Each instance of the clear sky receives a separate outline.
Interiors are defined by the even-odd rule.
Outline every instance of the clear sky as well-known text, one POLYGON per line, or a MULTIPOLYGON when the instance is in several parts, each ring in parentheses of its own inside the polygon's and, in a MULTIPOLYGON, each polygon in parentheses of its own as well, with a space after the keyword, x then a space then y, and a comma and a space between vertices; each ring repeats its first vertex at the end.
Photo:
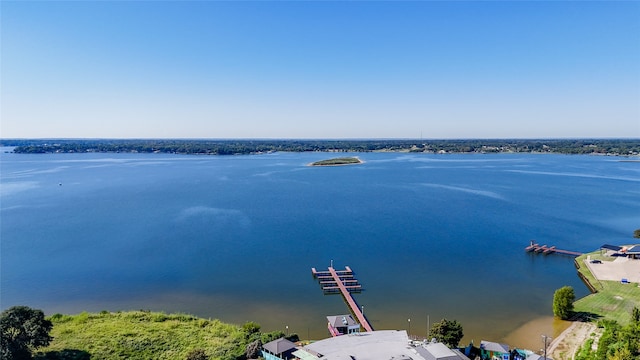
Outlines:
POLYGON ((1 31, 1 138, 10 138, 368 138, 505 138, 640 137, 640 2, 636 1, 354 1, 252 1, 230 2, 198 1, 4 1, 0 1, 1 31))

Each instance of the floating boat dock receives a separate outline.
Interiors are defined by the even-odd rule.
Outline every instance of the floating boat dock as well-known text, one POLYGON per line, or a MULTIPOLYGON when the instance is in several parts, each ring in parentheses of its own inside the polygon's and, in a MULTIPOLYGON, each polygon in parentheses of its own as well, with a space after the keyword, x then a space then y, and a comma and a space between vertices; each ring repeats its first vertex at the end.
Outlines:
POLYGON ((362 288, 357 279, 354 278, 353 272, 347 265, 344 270, 336 270, 331 267, 326 271, 318 271, 314 268, 312 268, 312 273, 318 280, 325 294, 338 293, 342 291, 340 284, 349 292, 360 292, 362 288))
POLYGON ((325 271, 319 271, 314 268, 311 269, 313 276, 318 279, 324 293, 326 294, 341 293, 351 312, 354 314, 361 325, 367 332, 373 331, 373 329, 367 320, 359 307, 351 295, 352 292, 360 292, 362 288, 357 279, 355 279, 353 271, 347 265, 344 270, 336 270, 331 266, 325 271))
POLYGON ((532 242, 530 245, 525 248, 525 251, 529 252, 546 254, 550 254, 555 253, 573 256, 579 256, 584 254, 580 252, 559 249, 554 246, 541 245, 532 242))

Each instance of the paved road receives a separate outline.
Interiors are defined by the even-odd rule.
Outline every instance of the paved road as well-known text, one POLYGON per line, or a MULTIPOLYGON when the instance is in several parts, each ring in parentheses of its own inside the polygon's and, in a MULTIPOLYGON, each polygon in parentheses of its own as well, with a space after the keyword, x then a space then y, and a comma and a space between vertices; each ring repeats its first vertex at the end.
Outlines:
POLYGON ((636 260, 625 257, 618 257, 613 261, 605 261, 595 264, 591 263, 587 260, 584 261, 591 271, 598 280, 621 281, 621 279, 626 278, 629 282, 636 283, 640 283, 640 260, 636 260))

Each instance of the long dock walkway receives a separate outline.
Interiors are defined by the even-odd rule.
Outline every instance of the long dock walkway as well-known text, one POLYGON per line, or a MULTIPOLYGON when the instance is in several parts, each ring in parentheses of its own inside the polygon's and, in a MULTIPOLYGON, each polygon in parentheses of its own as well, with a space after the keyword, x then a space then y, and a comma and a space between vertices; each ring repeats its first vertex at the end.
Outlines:
POLYGON ((332 267, 328 267, 328 271, 318 271, 314 268, 312 268, 312 273, 316 278, 320 280, 321 285, 325 293, 330 292, 340 291, 351 312, 355 315, 362 327, 368 332, 374 331, 373 329, 365 317, 360 308, 352 297, 351 292, 361 290, 361 286, 354 277, 353 272, 347 265, 344 270, 336 270, 332 267), (329 282, 328 277, 333 280, 329 282))
POLYGON ((555 253, 574 256, 579 256, 584 254, 582 253, 573 251, 558 249, 554 246, 541 245, 532 242, 530 245, 525 248, 525 251, 546 254, 550 254, 555 253))

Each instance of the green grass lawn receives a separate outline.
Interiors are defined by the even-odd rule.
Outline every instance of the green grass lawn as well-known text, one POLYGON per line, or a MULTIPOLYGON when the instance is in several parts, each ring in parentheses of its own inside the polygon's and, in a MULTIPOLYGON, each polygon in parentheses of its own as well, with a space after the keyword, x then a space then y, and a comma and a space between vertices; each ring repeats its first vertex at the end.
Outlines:
POLYGON ((598 259, 604 261, 611 261, 610 257, 602 256, 598 251, 578 257, 576 260, 580 267, 578 271, 585 276, 597 291, 597 293, 591 294, 581 299, 577 300, 574 304, 574 311, 581 313, 590 313, 595 315, 600 319, 608 319, 617 321, 620 325, 625 325, 630 322, 632 309, 635 307, 640 308, 640 288, 637 283, 625 284, 615 281, 597 281, 583 261, 589 255, 594 259, 598 259))
POLYGON ((211 359, 233 359, 244 352, 246 345, 246 334, 241 327, 214 320, 200 319, 189 315, 156 313, 140 311, 111 313, 105 312, 97 314, 82 313, 78 315, 54 315, 49 318, 54 325, 51 334, 54 339, 49 347, 40 350, 36 359, 83 359, 121 359, 186 359, 188 353, 196 349, 203 349, 211 359))

